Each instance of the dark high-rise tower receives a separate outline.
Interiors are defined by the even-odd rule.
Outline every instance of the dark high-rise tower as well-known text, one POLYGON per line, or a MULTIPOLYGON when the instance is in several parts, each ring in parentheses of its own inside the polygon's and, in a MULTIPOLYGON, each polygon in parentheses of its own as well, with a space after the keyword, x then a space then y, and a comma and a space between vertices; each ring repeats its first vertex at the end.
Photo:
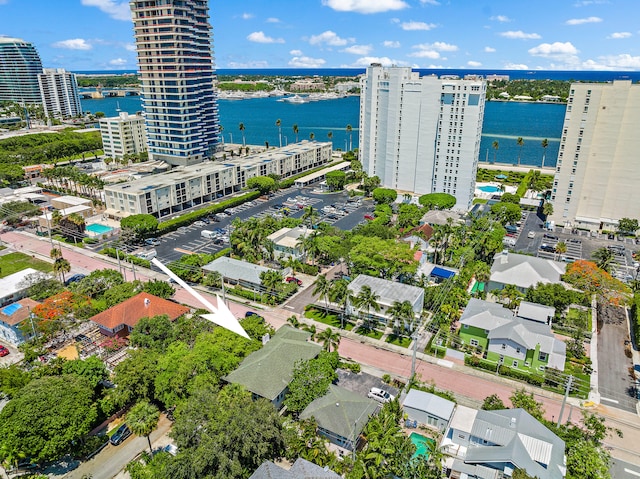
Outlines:
POLYGON ((189 165, 198 163, 210 156, 218 142, 219 131, 217 106, 214 85, 215 78, 211 28, 208 12, 208 0, 131 0, 130 4, 134 25, 134 32, 141 78, 143 102, 146 118, 149 158, 155 160, 162 160, 173 165, 189 165))
POLYGON ((9 101, 30 104, 41 104, 42 102, 38 80, 38 75, 43 72, 41 60, 33 44, 16 38, 0 37, 0 101, 9 101))

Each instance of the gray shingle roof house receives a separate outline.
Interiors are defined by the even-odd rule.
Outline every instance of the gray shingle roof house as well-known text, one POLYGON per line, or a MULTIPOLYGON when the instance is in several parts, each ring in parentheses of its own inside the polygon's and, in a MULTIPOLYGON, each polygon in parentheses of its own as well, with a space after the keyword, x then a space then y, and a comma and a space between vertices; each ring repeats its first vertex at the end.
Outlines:
POLYGON ((458 406, 450 425, 445 434, 441 447, 449 454, 456 456, 455 460, 449 461, 448 468, 454 473, 464 473, 471 479, 491 479, 500 477, 498 471, 510 476, 516 468, 524 469, 531 477, 558 479, 565 478, 566 466, 564 457, 565 443, 559 437, 522 409, 511 409, 492 411, 476 410, 458 406), (461 418, 457 420, 459 410, 461 418))
POLYGON ((455 403, 430 393, 414 389, 411 389, 404 399, 403 405, 403 409, 409 420, 416 421, 420 424, 430 426, 438 429, 442 431, 446 428, 453 413, 455 407, 455 403))
POLYGON ((491 274, 488 289, 490 291, 496 289, 503 289, 505 285, 510 284, 514 285, 523 292, 530 287, 540 283, 548 284, 561 282, 561 276, 566 272, 566 263, 530 256, 512 253, 504 251, 495 255, 491 270, 491 274))
POLYGON ((218 271, 225 281, 251 288, 261 286, 260 273, 272 270, 266 267, 224 256, 216 259, 207 265, 203 266, 203 270, 208 271, 218 271))
POLYGON ((329 389, 325 395, 311 402, 300 415, 301 419, 315 418, 318 426, 318 432, 329 439, 333 443, 343 448, 353 451, 353 442, 360 434, 372 415, 378 411, 378 403, 341 387, 330 384, 329 389))
POLYGON ((518 307, 517 316, 525 319, 545 324, 551 324, 556 312, 555 308, 553 307, 525 301, 521 301, 518 307))
POLYGON ((516 317, 513 312, 499 304, 472 298, 468 303, 460 319, 461 326, 459 333, 461 340, 466 344, 476 347, 481 347, 486 353, 487 359, 494 361, 500 360, 507 366, 522 369, 541 370, 547 367, 564 370, 566 358, 566 344, 554 336, 548 324, 516 317))
POLYGON ((256 397, 262 397, 272 402, 276 408, 280 408, 288 390, 288 386, 293 377, 293 372, 297 362, 309 360, 315 358, 322 349, 321 345, 307 341, 311 334, 286 325, 281 327, 271 339, 262 348, 246 357, 238 367, 224 378, 227 382, 242 385, 256 397))
MULTIPOLYGON (((365 285, 371 288, 372 292, 379 296, 377 301, 381 308, 379 312, 370 311, 371 314, 387 320, 386 310, 396 301, 400 302, 407 301, 411 304, 417 318, 421 313, 423 308, 424 296, 424 289, 414 286, 361 274, 348 284, 349 289, 355 297, 365 285)), ((348 314, 357 314, 357 310, 349 303, 348 314)))
POLYGON ((342 477, 327 468, 323 468, 302 458, 297 458, 291 469, 287 470, 269 461, 262 463, 258 469, 251 475, 249 479, 339 479, 342 477))

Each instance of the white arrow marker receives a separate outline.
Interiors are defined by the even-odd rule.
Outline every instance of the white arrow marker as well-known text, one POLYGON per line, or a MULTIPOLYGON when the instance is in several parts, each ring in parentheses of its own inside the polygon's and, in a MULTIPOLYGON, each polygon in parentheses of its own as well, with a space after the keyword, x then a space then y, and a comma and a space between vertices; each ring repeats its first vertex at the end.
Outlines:
POLYGON ((211 303, 175 274, 156 258, 152 258, 151 262, 181 286, 202 304, 213 313, 200 316, 231 331, 248 339, 251 339, 246 332, 217 294, 216 296, 218 308, 214 307, 211 303))

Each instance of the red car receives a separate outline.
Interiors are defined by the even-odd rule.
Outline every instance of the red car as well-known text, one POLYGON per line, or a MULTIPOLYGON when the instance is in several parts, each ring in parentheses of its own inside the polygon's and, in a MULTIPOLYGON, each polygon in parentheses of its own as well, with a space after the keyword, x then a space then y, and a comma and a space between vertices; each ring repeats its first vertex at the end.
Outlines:
POLYGON ((365 214, 364 217, 367 220, 374 220, 374 216, 370 214, 365 214))
POLYGON ((299 279, 293 276, 289 276, 291 277, 287 277, 285 281, 288 283, 290 283, 295 282, 298 286, 302 286, 302 281, 299 279))
POLYGON ((1 345, 0 346, 0 357, 8 356, 7 355, 11 353, 10 352, 7 348, 1 345))

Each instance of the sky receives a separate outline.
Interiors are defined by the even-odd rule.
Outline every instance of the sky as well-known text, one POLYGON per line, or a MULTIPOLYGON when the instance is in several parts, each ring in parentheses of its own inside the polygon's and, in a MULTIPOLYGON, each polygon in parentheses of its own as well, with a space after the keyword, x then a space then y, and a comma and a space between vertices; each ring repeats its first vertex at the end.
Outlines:
MULTIPOLYGON (((364 68, 373 62, 418 68, 557 70, 640 70, 640 0, 209 0, 217 68, 364 68)), ((102 70, 136 70, 136 58, 128 0, 0 0, 0 35, 24 39, 35 45, 45 67, 64 68, 71 71, 102 70)))

